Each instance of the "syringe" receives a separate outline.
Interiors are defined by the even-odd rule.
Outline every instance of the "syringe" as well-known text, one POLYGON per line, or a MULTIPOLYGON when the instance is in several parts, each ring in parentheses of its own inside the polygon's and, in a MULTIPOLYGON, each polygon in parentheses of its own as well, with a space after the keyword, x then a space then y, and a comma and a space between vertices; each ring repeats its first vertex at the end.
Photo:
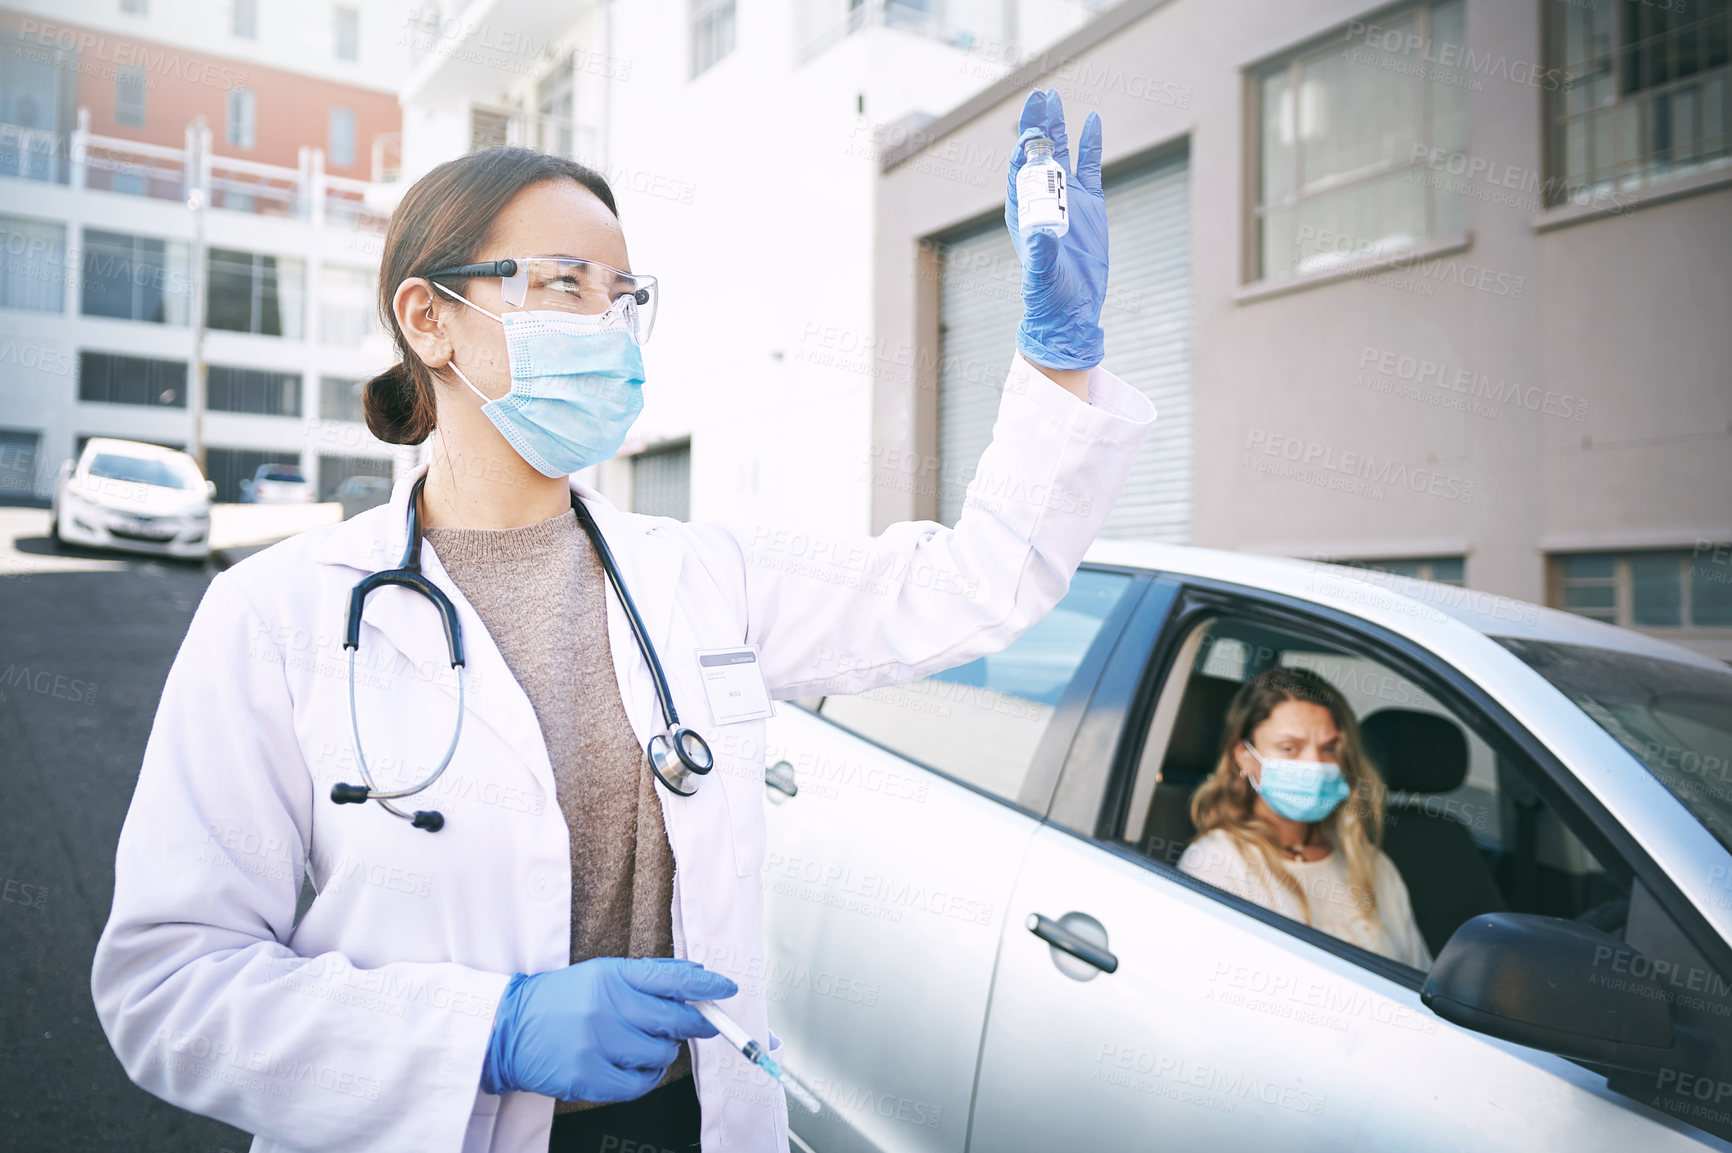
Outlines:
POLYGON ((822 1104, 785 1069, 781 1067, 745 1029, 725 1013, 714 1001, 702 1000, 689 1002, 727 1040, 745 1057, 781 1083, 788 1097, 813 1114, 820 1113, 822 1104))

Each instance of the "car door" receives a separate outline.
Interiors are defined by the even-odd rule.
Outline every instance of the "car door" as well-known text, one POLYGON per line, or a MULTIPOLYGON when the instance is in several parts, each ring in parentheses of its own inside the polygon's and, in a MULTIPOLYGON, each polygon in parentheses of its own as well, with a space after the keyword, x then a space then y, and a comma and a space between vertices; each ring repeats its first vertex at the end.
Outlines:
POLYGON ((1148 582, 1126 572, 1084 569, 1056 608, 1004 651, 908 685, 778 707, 766 734, 767 852, 763 871, 768 955, 745 970, 760 975, 785 1063, 825 1104, 817 1118, 793 1111, 795 1138, 824 1153, 960 1153, 966 1141, 968 1112, 993 965, 1014 880, 1097 677, 1148 582))
MULTIPOLYGON (((1423 669, 1397 661, 1345 618, 1307 620, 1303 612, 1218 589, 1196 596, 1188 589, 1159 643, 1140 655, 1120 650, 1097 690, 1096 707, 1133 717, 1112 757, 1067 761, 1050 820, 1032 838, 1009 904, 982 1052, 969 1146, 970 1150, 1276 1148, 1285 1150, 1676 1149, 1726 1146, 1610 1089, 1604 1077, 1551 1054, 1489 1038, 1442 1021, 1419 1001, 1422 974, 1205 884, 1176 870, 1174 844, 1141 828, 1125 839, 1133 798, 1157 809, 1156 791, 1137 779, 1140 767, 1172 768, 1166 756, 1187 739, 1183 704, 1197 683, 1248 679, 1259 663, 1310 664, 1330 678, 1350 676, 1359 695, 1373 682, 1377 701, 1353 701, 1356 711, 1392 707, 1427 713, 1440 703, 1423 669), (1198 644, 1198 632, 1224 620, 1235 646, 1198 644)), ((1566 876, 1575 900, 1598 899, 1617 879, 1584 849, 1559 836, 1533 841, 1516 869, 1496 841, 1505 821, 1472 831, 1497 875, 1566 876)), ((1484 718, 1456 719, 1496 746, 1496 775, 1510 768, 1497 734, 1480 731, 1484 718)), ((1463 764, 1461 788, 1486 790, 1486 775, 1475 782, 1463 764)))

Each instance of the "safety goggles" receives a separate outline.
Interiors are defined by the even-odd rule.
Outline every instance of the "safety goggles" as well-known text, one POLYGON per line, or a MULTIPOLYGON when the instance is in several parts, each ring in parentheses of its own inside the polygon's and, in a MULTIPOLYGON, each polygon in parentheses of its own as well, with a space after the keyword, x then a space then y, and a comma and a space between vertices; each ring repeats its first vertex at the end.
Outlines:
POLYGON ((594 261, 560 257, 527 257, 487 261, 440 269, 426 274, 429 279, 499 277, 504 303, 525 311, 555 311, 598 316, 623 301, 632 334, 639 345, 646 344, 653 326, 660 296, 656 277, 634 275, 594 261))

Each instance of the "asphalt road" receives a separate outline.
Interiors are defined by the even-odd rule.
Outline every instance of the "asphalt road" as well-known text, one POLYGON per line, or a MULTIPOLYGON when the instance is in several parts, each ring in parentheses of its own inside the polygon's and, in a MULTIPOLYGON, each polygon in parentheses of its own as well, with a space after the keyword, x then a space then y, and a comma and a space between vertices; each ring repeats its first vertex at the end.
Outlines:
POLYGON ((93 952, 112 902, 114 853, 164 679, 213 570, 203 566, 58 549, 46 539, 47 511, 0 507, 0 974, 0 1149, 153 1153, 242 1153, 251 1145, 248 1134, 164 1103, 131 1084, 107 1043, 92 1007, 88 983, 93 952))

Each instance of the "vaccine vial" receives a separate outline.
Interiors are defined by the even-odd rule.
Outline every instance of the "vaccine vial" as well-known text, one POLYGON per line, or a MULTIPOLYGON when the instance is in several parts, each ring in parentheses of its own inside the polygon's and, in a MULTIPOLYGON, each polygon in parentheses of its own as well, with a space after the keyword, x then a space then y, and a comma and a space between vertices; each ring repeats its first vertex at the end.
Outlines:
POLYGON ((1049 138, 1033 137, 1025 143, 1025 162, 1017 177, 1018 221, 1019 231, 1025 238, 1040 229, 1050 230, 1057 237, 1063 237, 1068 231, 1068 208, 1065 171, 1053 158, 1053 143, 1049 138))

